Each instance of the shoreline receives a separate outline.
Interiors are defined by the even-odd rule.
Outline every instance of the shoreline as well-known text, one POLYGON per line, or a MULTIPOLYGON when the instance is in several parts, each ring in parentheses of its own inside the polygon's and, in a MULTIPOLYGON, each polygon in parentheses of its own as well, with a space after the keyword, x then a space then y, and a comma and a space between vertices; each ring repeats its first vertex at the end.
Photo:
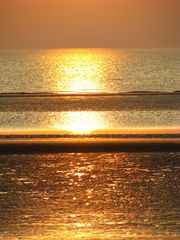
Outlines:
POLYGON ((156 139, 156 138, 99 138, 80 138, 65 138, 59 139, 55 138, 51 139, 47 138, 48 139, 37 138, 31 139, 0 139, 0 154, 23 153, 45 153, 68 152, 155 152, 159 151, 160 152, 164 152, 175 151, 180 152, 180 138, 165 138, 167 139, 160 138, 156 139))
POLYGON ((62 129, 33 129, 1 129, 0 127, 0 138, 2 138, 2 136, 17 136, 15 135, 24 136, 37 136, 37 137, 41 135, 45 137, 46 136, 50 136, 55 137, 60 136, 64 136, 68 137, 69 136, 74 137, 78 136, 83 137, 91 137, 107 135, 108 136, 128 136, 128 135, 132 136, 132 137, 137 135, 140 136, 147 135, 151 137, 154 135, 163 135, 161 136, 170 135, 179 135, 180 138, 180 126, 178 127, 160 127, 132 128, 111 128, 99 129, 92 131, 87 132, 89 133, 81 133, 83 134, 74 133, 71 131, 66 130, 62 129))

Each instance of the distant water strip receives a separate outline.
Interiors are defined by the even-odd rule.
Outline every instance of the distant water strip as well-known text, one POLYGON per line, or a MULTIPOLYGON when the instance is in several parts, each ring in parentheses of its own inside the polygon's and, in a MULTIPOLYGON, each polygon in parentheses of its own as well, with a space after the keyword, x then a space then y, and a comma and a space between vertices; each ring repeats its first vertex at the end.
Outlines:
POLYGON ((0 94, 0 111, 2 112, 35 111, 37 112, 48 111, 110 111, 141 110, 139 111, 148 110, 180 110, 180 92, 165 93, 155 92, 136 92, 132 93, 121 93, 117 94, 113 93, 90 94, 84 93, 85 94, 67 93, 62 94, 56 93, 4 93, 0 94))

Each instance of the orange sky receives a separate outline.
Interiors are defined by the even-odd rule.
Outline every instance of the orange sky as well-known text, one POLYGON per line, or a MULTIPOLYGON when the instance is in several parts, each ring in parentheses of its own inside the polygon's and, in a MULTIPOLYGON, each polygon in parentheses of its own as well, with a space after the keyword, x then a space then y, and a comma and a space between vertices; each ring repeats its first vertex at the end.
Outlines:
POLYGON ((180 46, 180 0, 0 0, 0 49, 17 48, 49 48, 72 47, 171 47, 180 46))

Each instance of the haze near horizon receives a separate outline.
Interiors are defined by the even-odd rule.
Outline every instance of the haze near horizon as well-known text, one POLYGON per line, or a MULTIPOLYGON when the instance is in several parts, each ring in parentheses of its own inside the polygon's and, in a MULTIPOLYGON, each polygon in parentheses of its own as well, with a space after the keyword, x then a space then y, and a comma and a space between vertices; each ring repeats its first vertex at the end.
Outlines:
POLYGON ((149 1, 145 0, 81 0, 25 0, 0 0, 0 49, 57 48, 76 48, 85 47, 89 48, 94 47, 111 47, 109 48, 118 47, 180 47, 180 32, 179 28, 180 16, 180 1, 176 0, 153 0, 149 1))

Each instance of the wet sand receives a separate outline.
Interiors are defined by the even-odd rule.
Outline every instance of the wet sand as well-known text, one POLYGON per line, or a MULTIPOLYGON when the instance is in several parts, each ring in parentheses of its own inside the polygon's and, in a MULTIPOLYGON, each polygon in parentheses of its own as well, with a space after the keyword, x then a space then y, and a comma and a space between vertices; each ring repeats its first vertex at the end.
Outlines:
POLYGON ((0 239, 7 240, 31 240, 35 239, 42 240, 46 239, 53 240, 74 240, 76 239, 83 240, 177 240, 180 238, 179 217, 179 194, 180 174, 179 167, 180 153, 174 152, 154 152, 126 153, 121 152, 117 153, 73 153, 29 154, 0 154, 0 239))
POLYGON ((50 130, 40 130, 40 129, 36 131, 32 129, 26 130, 22 129, 16 130, 2 130, 0 136, 0 153, 15 153, 52 152, 118 152, 122 151, 126 152, 131 151, 137 152, 146 151, 180 151, 180 129, 176 128, 144 128, 140 129, 137 128, 133 129, 111 129, 97 130, 88 134, 74 134, 70 132, 63 130, 56 131, 50 130))
POLYGON ((110 138, 73 138, 75 139, 70 138, 66 138, 59 139, 55 138, 49 139, 28 138, 26 139, 12 139, 0 140, 0 153, 37 153, 74 152, 143 152, 166 151, 180 151, 180 139, 167 138, 163 139, 159 138, 158 139, 152 138, 145 138, 147 139, 141 138, 132 139, 124 138, 118 138, 114 139, 110 138))

